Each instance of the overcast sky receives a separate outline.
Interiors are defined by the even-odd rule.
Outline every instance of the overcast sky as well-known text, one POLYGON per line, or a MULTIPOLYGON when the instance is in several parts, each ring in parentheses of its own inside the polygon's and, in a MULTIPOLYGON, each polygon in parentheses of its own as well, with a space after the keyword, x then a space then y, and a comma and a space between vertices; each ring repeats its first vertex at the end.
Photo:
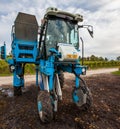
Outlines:
POLYGON ((71 12, 72 13, 78 13, 84 16, 84 22, 81 24, 91 24, 94 28, 94 38, 92 39, 89 35, 86 29, 80 31, 81 37, 83 38, 85 46, 85 56, 88 56, 93 55, 107 57, 110 59, 117 58, 115 57, 120 56, 120 0, 98 0, 100 1, 94 0, 59 0, 61 1, 55 0, 0 0, 0 46, 2 45, 4 41, 6 42, 7 46, 7 51, 11 52, 10 51, 11 39, 11 29, 18 12, 21 12, 28 13, 36 15, 39 25, 40 25, 41 20, 44 15, 46 8, 51 7, 56 7, 62 10, 71 12))

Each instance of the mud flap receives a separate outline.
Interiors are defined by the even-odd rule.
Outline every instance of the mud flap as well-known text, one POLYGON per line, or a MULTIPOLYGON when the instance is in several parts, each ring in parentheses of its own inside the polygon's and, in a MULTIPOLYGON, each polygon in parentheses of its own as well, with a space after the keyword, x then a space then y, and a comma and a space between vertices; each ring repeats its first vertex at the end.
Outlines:
POLYGON ((86 111, 87 110, 89 110, 87 109, 91 106, 92 102, 92 98, 90 90, 87 88, 86 89, 86 90, 82 88, 84 87, 78 87, 80 88, 75 88, 73 91, 72 98, 73 96, 73 101, 77 106, 81 108, 82 106, 83 110, 82 108, 83 111, 85 107, 86 108, 87 107, 86 111))
POLYGON ((83 92, 84 91, 80 88, 76 89, 74 89, 73 92, 73 96, 72 94, 73 100, 76 104, 76 105, 80 107, 81 106, 86 103, 87 94, 83 92))

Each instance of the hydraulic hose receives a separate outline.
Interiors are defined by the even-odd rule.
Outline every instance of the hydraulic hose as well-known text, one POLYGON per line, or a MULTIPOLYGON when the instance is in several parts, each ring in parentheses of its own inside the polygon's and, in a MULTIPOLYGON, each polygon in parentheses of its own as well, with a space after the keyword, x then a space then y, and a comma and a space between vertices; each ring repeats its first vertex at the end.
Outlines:
POLYGON ((86 82, 77 74, 73 68, 73 64, 72 67, 73 70, 72 70, 76 77, 79 78, 79 81, 80 79, 83 84, 83 86, 81 86, 82 89, 84 93, 88 92, 88 90, 86 82))

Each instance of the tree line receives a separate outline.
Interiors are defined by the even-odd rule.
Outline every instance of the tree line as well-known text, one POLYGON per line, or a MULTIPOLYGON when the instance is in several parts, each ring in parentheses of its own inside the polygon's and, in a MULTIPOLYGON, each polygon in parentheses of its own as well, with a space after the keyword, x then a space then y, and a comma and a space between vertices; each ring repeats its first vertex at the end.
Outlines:
MULTIPOLYGON (((85 60, 83 61, 109 61, 109 60, 106 56, 105 58, 101 56, 100 57, 93 55, 90 56, 82 58, 85 60)), ((116 57, 115 61, 116 59, 116 61, 120 61, 120 56, 117 56, 119 57, 116 57)), ((82 59, 80 56, 80 61, 82 59)), ((114 61, 114 60, 110 60, 113 61, 114 61)))

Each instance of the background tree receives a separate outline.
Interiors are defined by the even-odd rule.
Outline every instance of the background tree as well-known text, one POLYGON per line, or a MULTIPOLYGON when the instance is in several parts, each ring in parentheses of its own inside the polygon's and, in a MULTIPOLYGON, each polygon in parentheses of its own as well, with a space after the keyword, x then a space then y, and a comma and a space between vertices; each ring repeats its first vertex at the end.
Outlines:
POLYGON ((119 61, 120 61, 120 57, 119 55, 116 59, 119 61))
POLYGON ((108 58, 105 57, 105 61, 108 61, 108 58))
POLYGON ((103 57, 99 57, 99 61, 104 61, 104 58, 103 57))
POLYGON ((93 55, 91 55, 90 59, 91 61, 95 61, 96 59, 97 58, 93 55))

